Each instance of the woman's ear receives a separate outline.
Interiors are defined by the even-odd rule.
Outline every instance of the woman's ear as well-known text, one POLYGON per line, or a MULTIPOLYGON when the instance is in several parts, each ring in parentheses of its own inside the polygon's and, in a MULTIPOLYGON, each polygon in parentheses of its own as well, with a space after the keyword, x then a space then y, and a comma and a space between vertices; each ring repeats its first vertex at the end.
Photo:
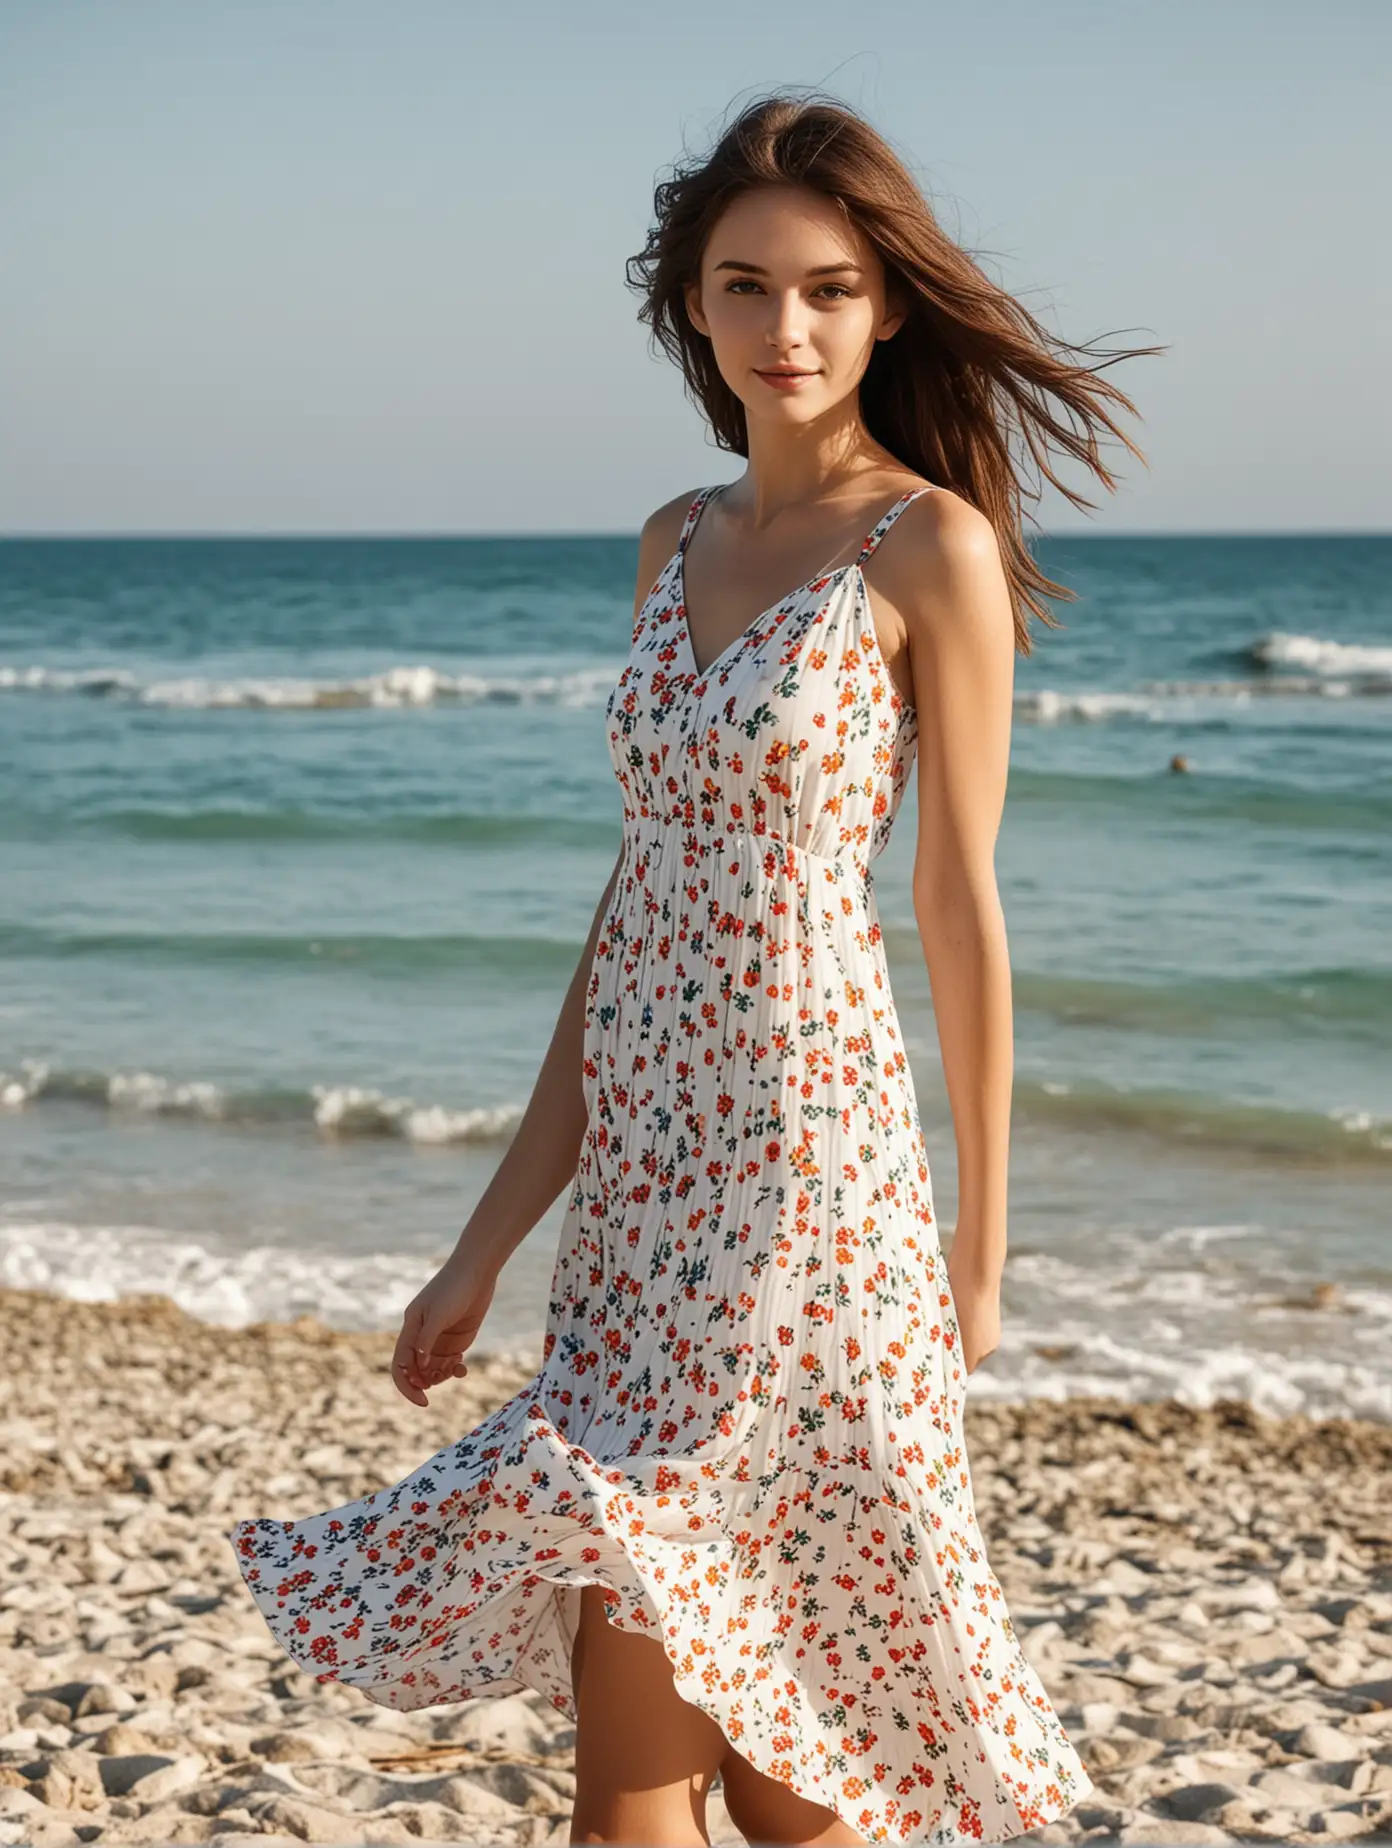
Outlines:
POLYGON ((684 285, 684 299, 688 318, 697 331, 709 337, 710 330, 700 306, 700 282, 692 282, 684 285))
POLYGON ((908 308, 902 292, 898 291, 887 298, 885 313, 882 317, 876 336, 879 340, 887 340, 897 332, 907 319, 908 308))

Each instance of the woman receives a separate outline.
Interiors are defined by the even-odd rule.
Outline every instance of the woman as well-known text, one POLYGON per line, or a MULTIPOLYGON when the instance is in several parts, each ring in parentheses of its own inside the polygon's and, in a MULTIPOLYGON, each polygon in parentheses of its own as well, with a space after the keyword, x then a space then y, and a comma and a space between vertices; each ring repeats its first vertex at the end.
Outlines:
POLYGON ((1063 1815, 1092 1785, 1013 1632, 978 1529, 963 1441, 964 1381, 999 1341, 1012 1056, 1010 969, 992 858, 1007 776, 1014 656, 1049 590, 1022 543, 1009 437, 1054 438, 1112 487, 1095 444, 1123 395, 1077 363, 940 232, 917 188, 881 138, 843 106, 774 96, 747 109, 708 159, 661 186, 648 249, 629 266, 651 322, 726 448, 748 459, 736 482, 675 497, 642 528, 631 652, 605 709, 624 835, 522 1125, 451 1257, 405 1313, 392 1368, 411 1402, 464 1368, 506 1258, 568 1186, 540 1373, 514 1400, 396 1486, 299 1522, 243 1521, 231 1533, 247 1583, 279 1641, 304 1665, 396 1709, 537 1688, 577 1721, 574 1841, 659 1844, 705 1841, 704 1798, 719 1773, 730 1818, 751 1843, 1004 1840, 1063 1815), (915 894, 959 1153, 959 1210, 948 1262, 940 1247, 918 1110, 885 967, 871 875, 917 758, 915 894), (1054 421, 1052 396, 1083 432, 1054 421))

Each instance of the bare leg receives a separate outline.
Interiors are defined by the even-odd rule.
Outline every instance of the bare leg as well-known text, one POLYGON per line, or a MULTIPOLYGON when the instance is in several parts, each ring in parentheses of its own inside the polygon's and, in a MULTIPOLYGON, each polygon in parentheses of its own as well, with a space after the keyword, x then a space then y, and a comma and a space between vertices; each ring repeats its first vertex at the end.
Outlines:
POLYGON ((729 1746, 721 1766, 723 1799, 730 1817, 751 1848, 840 1848, 865 1848, 864 1840, 830 1809, 804 1799, 777 1780, 758 1772, 729 1746))
POLYGON ((570 1842, 632 1845, 638 1848, 708 1848, 705 1811, 707 1795, 728 1746, 715 1720, 677 1694, 665 1651, 655 1638, 616 1631, 605 1618, 602 1587, 588 1585, 582 1589, 580 1621, 571 1660, 577 1707, 576 1773, 577 1792, 571 1827, 570 1842))

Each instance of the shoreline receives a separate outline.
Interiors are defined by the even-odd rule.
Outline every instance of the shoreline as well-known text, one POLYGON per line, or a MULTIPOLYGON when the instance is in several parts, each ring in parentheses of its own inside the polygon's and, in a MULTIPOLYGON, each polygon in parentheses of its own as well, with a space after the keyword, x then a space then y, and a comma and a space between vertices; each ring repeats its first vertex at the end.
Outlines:
MULTIPOLYGON (((395 1333, 338 1331, 311 1317, 234 1327, 198 1322, 162 1295, 88 1304, 42 1291, 0 1290, 4 1390, 0 1410, 0 1840, 63 1848, 81 1841, 553 1842, 567 1838, 574 1729, 538 1697, 514 1696, 399 1714, 376 1707, 355 1689, 312 1681, 280 1652, 244 1587, 224 1528, 247 1514, 284 1518, 327 1509, 394 1481, 476 1424, 534 1374, 536 1360, 477 1349, 467 1378, 433 1390, 428 1409, 402 1399, 387 1374, 395 1333)), ((1092 1397, 974 1402, 967 1397, 967 1452, 982 1530, 1016 1628, 1098 1790, 1031 1839, 1201 1842, 1372 1838, 1392 1830, 1392 1541, 1386 1533, 1392 1425, 1348 1417, 1267 1416, 1236 1400, 1204 1407, 1092 1397)), ((712 1842, 735 1841, 717 1792, 709 1805, 712 1842)))

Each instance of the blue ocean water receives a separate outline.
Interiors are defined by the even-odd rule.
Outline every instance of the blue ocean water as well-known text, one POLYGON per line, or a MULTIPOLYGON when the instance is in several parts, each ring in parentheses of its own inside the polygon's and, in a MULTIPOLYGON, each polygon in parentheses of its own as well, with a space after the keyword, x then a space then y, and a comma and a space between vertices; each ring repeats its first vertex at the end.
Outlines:
MULTIPOLYGON (((343 1326, 388 1327, 450 1246, 520 1116, 618 844, 620 807, 601 718, 630 636, 635 539, 631 538, 5 541, 0 550, 0 1281, 91 1297, 160 1289, 207 1319, 236 1322, 310 1312, 343 1326)), ((1263 1407, 1392 1417, 1392 747, 1392 537, 1039 539, 1039 563, 1080 595, 1018 664, 1012 772, 997 861, 1014 966, 1017 1068, 1004 1335, 972 1393, 1243 1396, 1263 1407)), ((911 791, 874 877, 947 1243, 955 1206, 955 1152, 910 884, 916 811, 911 791)), ((533 1344, 541 1326, 562 1201, 503 1273, 482 1346, 533 1344)))

